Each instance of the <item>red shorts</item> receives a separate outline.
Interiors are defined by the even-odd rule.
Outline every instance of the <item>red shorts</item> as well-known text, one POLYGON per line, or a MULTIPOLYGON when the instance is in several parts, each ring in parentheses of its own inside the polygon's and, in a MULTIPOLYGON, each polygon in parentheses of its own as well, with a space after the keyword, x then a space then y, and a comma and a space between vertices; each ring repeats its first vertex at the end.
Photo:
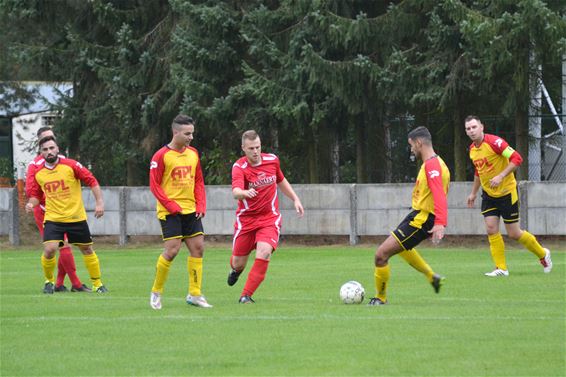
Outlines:
POLYGON ((45 213, 43 207, 42 209, 42 205, 37 205, 34 209, 34 218, 39 231, 42 238, 43 238, 44 224, 43 226, 44 221, 44 217, 45 213))
POLYGON ((232 254, 235 256, 247 256, 255 249, 258 242, 264 242, 270 244, 273 248, 274 252, 277 247, 279 241, 280 231, 280 216, 279 219, 271 224, 250 229, 242 229, 236 228, 234 232, 232 254))

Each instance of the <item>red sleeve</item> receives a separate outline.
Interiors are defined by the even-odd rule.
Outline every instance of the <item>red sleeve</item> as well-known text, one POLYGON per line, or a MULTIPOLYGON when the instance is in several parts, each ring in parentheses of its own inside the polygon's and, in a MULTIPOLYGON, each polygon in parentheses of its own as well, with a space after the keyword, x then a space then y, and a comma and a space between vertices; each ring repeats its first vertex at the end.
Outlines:
POLYGON ((277 159, 277 168, 276 179, 276 183, 279 183, 285 179, 285 177, 280 167, 280 161, 278 157, 277 159))
POLYGON ((491 147, 497 154, 501 155, 503 152, 509 145, 504 139, 490 134, 485 134, 484 138, 484 142, 488 143, 491 147))
MULTIPOLYGON (((492 148, 497 154, 502 155, 505 150, 509 147, 509 144, 503 139, 494 135, 485 134, 485 140, 492 148)), ((519 166, 523 161, 522 157, 517 151, 513 150, 513 153, 509 157, 509 161, 513 163, 514 165, 519 166)))
POLYGON ((232 169, 232 190, 235 188, 239 188, 243 190, 245 190, 245 178, 243 172, 243 170, 238 163, 237 161, 233 166, 232 169))
POLYGON ((196 207, 196 213, 206 214, 206 195, 205 188, 204 179, 200 162, 200 158, 199 157, 197 164, 195 175, 195 181, 194 192, 196 207))
POLYGON ((522 164, 523 160, 521 155, 516 151, 514 151, 511 155, 509 159, 509 161, 513 163, 514 165, 519 166, 522 164))
POLYGON ((447 225, 447 215, 448 211, 447 204, 447 197, 443 187, 442 168, 437 158, 425 161, 425 170, 428 186, 433 196, 434 203, 435 225, 439 224, 445 226, 447 225))
MULTIPOLYGON (((30 174, 30 169, 28 169, 28 175, 26 178, 26 195, 28 199, 34 197, 39 200, 40 200, 40 202, 43 197, 43 192, 40 186, 35 178, 35 175, 39 169, 34 165, 33 171, 33 175, 30 174)), ((31 169, 31 164, 30 167, 31 169)))
POLYGON ((33 184, 36 183, 35 179, 35 175, 37 171, 37 167, 35 163, 35 161, 33 161, 29 163, 26 174, 25 189, 25 193, 27 198, 31 198, 32 197, 31 193, 31 189, 33 184))
POLYGON ((69 166, 73 169, 75 177, 80 180, 86 185, 90 187, 94 187, 99 185, 98 181, 90 171, 79 162, 71 159, 63 159, 59 162, 69 166))
POLYGON ((164 164, 163 157, 166 151, 163 147, 153 155, 150 165, 150 172, 149 176, 150 186, 150 190, 159 202, 166 208, 169 213, 173 214, 180 213, 183 209, 174 201, 169 199, 161 186, 162 179, 164 171, 164 164))

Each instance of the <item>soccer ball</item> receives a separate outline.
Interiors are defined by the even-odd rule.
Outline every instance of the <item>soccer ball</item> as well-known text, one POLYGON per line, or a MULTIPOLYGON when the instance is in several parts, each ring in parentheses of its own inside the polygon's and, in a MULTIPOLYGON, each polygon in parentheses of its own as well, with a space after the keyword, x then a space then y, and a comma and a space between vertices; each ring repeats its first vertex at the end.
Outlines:
POLYGON ((365 293, 364 287, 358 282, 354 281, 348 281, 341 286, 340 291, 340 298, 344 304, 359 304, 363 301, 365 293))

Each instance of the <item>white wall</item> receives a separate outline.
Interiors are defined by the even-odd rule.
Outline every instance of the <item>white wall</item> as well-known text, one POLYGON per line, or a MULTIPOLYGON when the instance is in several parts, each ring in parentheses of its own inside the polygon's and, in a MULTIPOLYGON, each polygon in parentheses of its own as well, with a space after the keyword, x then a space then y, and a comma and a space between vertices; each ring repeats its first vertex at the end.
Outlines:
POLYGON ((55 114, 48 112, 29 114, 19 116, 12 119, 12 134, 13 156, 14 167, 16 171, 16 178, 24 179, 28 163, 34 159, 37 155, 37 138, 36 134, 38 129, 43 126, 47 125, 44 121, 44 117, 52 116, 55 114))

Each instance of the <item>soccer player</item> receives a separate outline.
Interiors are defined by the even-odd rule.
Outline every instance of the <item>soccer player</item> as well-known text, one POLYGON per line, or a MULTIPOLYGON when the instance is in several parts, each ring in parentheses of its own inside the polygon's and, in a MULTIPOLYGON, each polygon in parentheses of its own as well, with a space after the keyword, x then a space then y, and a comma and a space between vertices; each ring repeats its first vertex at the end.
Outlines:
POLYGON ((242 149, 245 155, 234 163, 232 170, 232 186, 234 198, 238 200, 238 204, 233 241, 232 257, 230 261, 231 269, 227 281, 229 286, 233 286, 245 268, 251 251, 256 250, 255 260, 240 296, 239 302, 245 304, 254 303, 252 296, 264 279, 272 253, 275 251, 279 240, 281 224, 281 215, 279 211, 277 188, 281 189, 282 193, 292 200, 296 211, 299 217, 303 216, 304 210, 300 200, 281 171, 279 159, 276 155, 261 153, 261 141, 259 136, 254 130, 248 130, 242 134, 242 149))
POLYGON ((206 208, 206 198, 204 182, 198 151, 194 148, 189 146, 194 137, 195 123, 191 117, 180 114, 172 122, 172 137, 171 142, 158 150, 152 158, 150 168, 150 189, 157 200, 157 216, 161 225, 164 244, 164 251, 158 258, 155 278, 150 297, 150 306, 154 309, 158 310, 162 308, 161 298, 172 262, 179 252, 183 241, 190 252, 187 262, 189 278, 188 293, 186 300, 188 304, 207 309, 212 307, 201 293, 204 245, 204 231, 201 219, 205 216, 206 208))
POLYGON ((77 245, 83 254, 84 262, 90 276, 94 291, 98 293, 106 293, 107 289, 102 283, 98 257, 92 248, 92 241, 82 198, 81 187, 81 181, 90 186, 95 199, 95 218, 101 218, 104 213, 104 206, 101 189, 96 179, 89 170, 76 161, 59 155, 59 148, 53 136, 47 136, 39 141, 40 153, 45 161, 37 166, 34 179, 29 190, 29 199, 25 209, 29 214, 38 206, 43 195, 45 195, 45 213, 43 239, 44 243, 44 252, 41 258, 41 262, 46 280, 43 292, 49 294, 54 293, 54 271, 56 263, 55 254, 66 235, 69 243, 77 245))
POLYGON ((472 142, 469 148, 469 155, 475 167, 475 175, 471 193, 466 200, 469 208, 473 207, 480 185, 482 189, 482 197, 481 210, 483 215, 492 257, 495 267, 493 271, 484 274, 489 277, 508 276, 509 272, 506 263, 504 248, 504 241, 499 229, 500 223, 500 217, 502 217, 508 236, 513 239, 518 241, 537 257, 545 273, 549 273, 552 268, 550 251, 542 247, 533 234, 519 228, 519 205, 517 184, 513 173, 522 162, 522 157, 503 139, 494 135, 484 133, 484 126, 478 116, 470 115, 465 120, 465 130, 472 142))
POLYGON ((412 195, 412 211, 398 226, 378 248, 375 255, 375 268, 374 273, 376 292, 376 296, 370 300, 369 305, 374 306, 387 304, 387 290, 390 273, 388 261, 392 256, 399 253, 413 268, 424 274, 438 294, 444 278, 434 272, 417 251, 415 247, 422 241, 432 236, 433 243, 438 243, 444 236, 444 231, 447 224, 447 196, 450 178, 450 173, 445 163, 434 151, 430 133, 427 128, 420 126, 409 132, 408 139, 413 154, 424 162, 419 171, 412 195))
MULTIPOLYGON (((65 276, 68 275, 72 286, 70 291, 77 292, 91 292, 91 289, 81 282, 76 273, 76 267, 74 257, 70 247, 67 243, 63 243, 59 249, 59 256, 57 268, 58 270, 54 291, 57 292, 66 292, 67 288, 64 285, 65 276)), ((37 157, 29 163, 26 175, 26 197, 30 197, 30 190, 32 183, 35 179, 35 175, 38 167, 41 167, 44 162, 43 156, 39 153, 37 157)), ((35 221, 41 236, 43 239, 43 227, 45 212, 45 195, 40 198, 40 204, 33 209, 35 221)), ((51 127, 46 126, 40 128, 37 132, 38 141, 48 136, 56 137, 51 127)))

